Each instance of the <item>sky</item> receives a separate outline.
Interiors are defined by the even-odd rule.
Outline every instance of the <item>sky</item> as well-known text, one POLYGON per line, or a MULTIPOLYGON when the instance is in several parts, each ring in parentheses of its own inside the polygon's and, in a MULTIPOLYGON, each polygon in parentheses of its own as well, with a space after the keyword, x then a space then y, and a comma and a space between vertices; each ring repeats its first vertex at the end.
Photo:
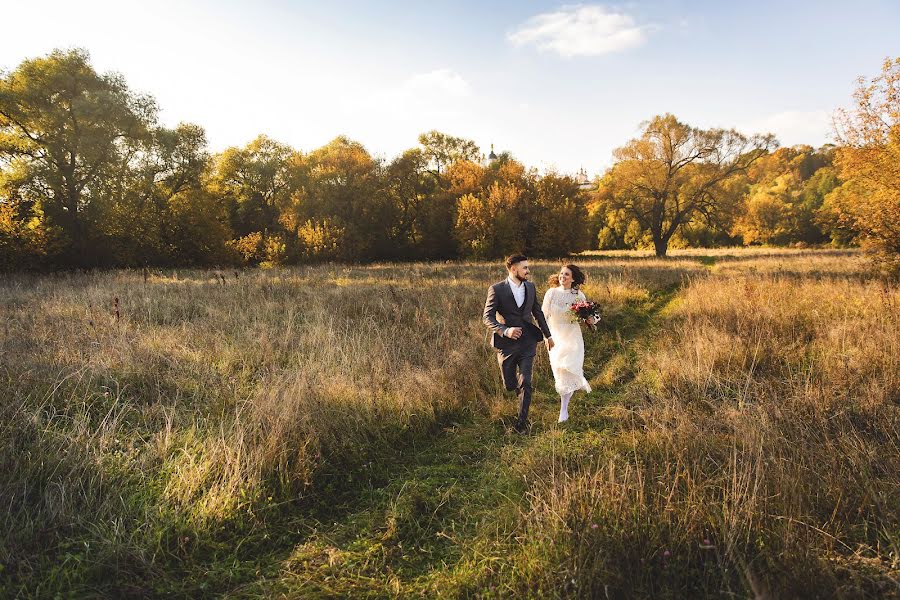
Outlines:
POLYGON ((577 4, 528 0, 396 2, 255 0, 57 1, 30 2, 2 0, 3 33, 0 37, 0 70, 12 71, 23 59, 46 55, 55 48, 86 48, 97 71, 122 73, 132 90, 156 97, 163 125, 193 122, 205 128, 212 152, 246 144, 261 133, 308 153, 341 134, 362 142, 372 154, 389 160, 416 144, 419 134, 433 129, 474 140, 487 155, 491 145, 542 171, 600 173, 613 163, 613 150, 639 135, 642 122, 667 111, 693 126, 735 128, 744 133, 774 133, 782 145, 831 143, 831 116, 836 108, 849 105, 856 78, 877 76, 884 58, 900 56, 900 1, 886 0, 768 2, 684 0, 577 4))

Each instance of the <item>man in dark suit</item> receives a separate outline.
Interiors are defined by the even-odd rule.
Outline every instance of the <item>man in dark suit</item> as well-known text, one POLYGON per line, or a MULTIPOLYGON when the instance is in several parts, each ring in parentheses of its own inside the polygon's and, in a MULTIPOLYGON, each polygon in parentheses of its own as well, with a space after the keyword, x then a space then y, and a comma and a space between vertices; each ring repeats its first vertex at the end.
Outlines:
POLYGON ((506 259, 508 278, 489 287, 482 320, 493 333, 492 345, 496 350, 504 385, 508 391, 516 390, 519 398, 519 410, 515 430, 523 434, 527 429, 527 418, 532 395, 532 368, 538 342, 545 338, 548 350, 554 346, 545 317, 537 300, 535 285, 528 280, 530 272, 527 257, 521 254, 515 254, 506 259), (497 315, 502 317, 503 322, 498 322, 497 315))

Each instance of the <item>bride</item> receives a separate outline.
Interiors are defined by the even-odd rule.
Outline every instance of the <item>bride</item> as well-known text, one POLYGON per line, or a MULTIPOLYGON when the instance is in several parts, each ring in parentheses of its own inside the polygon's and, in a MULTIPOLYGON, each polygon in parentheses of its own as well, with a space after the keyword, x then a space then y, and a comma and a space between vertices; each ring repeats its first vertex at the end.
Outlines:
MULTIPOLYGON (((570 264, 562 266, 558 274, 551 276, 548 283, 558 286, 549 288, 543 297, 542 308, 555 344, 549 351, 549 358, 555 381, 555 387, 561 398, 560 412, 558 422, 562 423, 568 420, 568 406, 573 393, 579 390, 591 392, 591 387, 583 375, 584 345, 580 324, 572 320, 569 308, 574 302, 586 300, 585 295, 580 290, 586 279, 584 274, 577 266, 570 264)), ((594 325, 594 320, 590 319, 587 324, 594 325)))

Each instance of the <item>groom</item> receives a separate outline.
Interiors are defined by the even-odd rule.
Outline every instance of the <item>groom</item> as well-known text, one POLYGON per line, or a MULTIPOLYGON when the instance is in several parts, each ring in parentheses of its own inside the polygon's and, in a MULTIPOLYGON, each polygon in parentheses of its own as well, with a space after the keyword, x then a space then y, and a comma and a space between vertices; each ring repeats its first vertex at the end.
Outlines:
POLYGON ((527 256, 515 254, 506 258, 507 278, 489 288, 482 320, 493 333, 492 345, 496 350, 504 385, 508 391, 517 390, 519 401, 519 410, 515 430, 523 434, 527 429, 527 418, 532 395, 532 369, 537 343, 545 337, 548 351, 554 344, 544 315, 536 298, 536 286, 529 281, 529 268, 527 256), (502 324, 497 318, 498 313, 502 319, 502 324))

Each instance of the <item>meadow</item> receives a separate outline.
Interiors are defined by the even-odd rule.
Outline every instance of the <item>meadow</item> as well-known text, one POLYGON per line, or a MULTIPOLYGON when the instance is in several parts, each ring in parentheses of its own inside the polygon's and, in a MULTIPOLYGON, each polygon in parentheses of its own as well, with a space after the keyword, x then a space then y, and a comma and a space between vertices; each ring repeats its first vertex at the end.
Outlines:
MULTIPOLYGON (((900 597, 900 290, 869 275, 865 258, 854 250, 677 250, 667 259, 626 252, 585 255, 575 260, 589 275, 585 293, 604 307, 599 331, 586 334, 586 374, 595 391, 573 398, 568 425, 556 425, 558 408, 545 351, 539 349, 530 435, 511 433, 516 400, 504 393, 481 314, 487 285, 506 276, 500 263, 325 265, 238 271, 120 271, 3 276, 0 290, 0 597, 455 597, 854 598, 900 597)), ((559 263, 531 261, 540 291, 559 263)))

